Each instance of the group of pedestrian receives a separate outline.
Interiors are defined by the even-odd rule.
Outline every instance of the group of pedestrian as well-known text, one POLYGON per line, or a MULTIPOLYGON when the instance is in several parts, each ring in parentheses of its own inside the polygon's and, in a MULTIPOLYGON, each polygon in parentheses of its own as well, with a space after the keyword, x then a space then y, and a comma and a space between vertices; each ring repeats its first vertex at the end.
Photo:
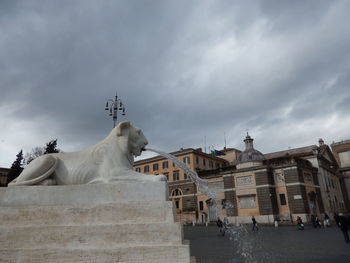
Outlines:
MULTIPOLYGON (((322 223, 318 216, 312 215, 311 216, 311 222, 313 227, 316 228, 322 228, 323 225, 327 227, 330 227, 330 219, 327 213, 324 214, 324 220, 322 225, 322 223)), ((299 230, 304 230, 304 224, 300 216, 297 216, 296 222, 299 230)))
MULTIPOLYGON (((337 226, 339 227, 343 234, 346 243, 350 243, 350 239, 348 231, 350 227, 350 215, 347 217, 343 216, 343 214, 339 213, 340 214, 335 213, 334 215, 334 219, 336 223, 337 226)), ((216 223, 219 229, 219 233, 223 236, 225 236, 226 231, 228 227, 228 223, 225 219, 223 223, 219 216, 216 223)), ((322 224, 320 220, 317 216, 313 215, 311 215, 311 222, 314 228, 321 228, 322 224)), ((300 216, 297 216, 296 222, 299 230, 304 230, 304 224, 300 216)), ((252 216, 252 231, 258 231, 259 229, 258 224, 254 216, 252 216)), ((324 219, 323 223, 325 227, 330 227, 330 218, 326 212, 324 215, 324 219)))
MULTIPOLYGON (((350 215, 347 217, 343 216, 342 212, 338 214, 334 213, 334 219, 336 223, 337 226, 339 227, 343 234, 346 243, 350 243, 350 239, 349 236, 348 231, 350 227, 350 215)), ((311 215, 311 222, 313 227, 316 228, 321 228, 322 224, 318 217, 314 215, 311 215)), ((304 225, 302 221, 301 217, 298 216, 296 221, 298 229, 300 230, 304 230, 304 225)), ((323 225, 327 227, 330 227, 330 218, 326 212, 324 215, 324 220, 323 225)))
MULTIPOLYGON (((227 231, 228 226, 228 222, 226 217, 223 222, 220 218, 221 217, 218 217, 216 223, 219 229, 219 234, 223 236, 225 236, 226 231, 227 231)), ((252 231, 258 231, 259 229, 258 224, 254 216, 252 216, 252 231)))

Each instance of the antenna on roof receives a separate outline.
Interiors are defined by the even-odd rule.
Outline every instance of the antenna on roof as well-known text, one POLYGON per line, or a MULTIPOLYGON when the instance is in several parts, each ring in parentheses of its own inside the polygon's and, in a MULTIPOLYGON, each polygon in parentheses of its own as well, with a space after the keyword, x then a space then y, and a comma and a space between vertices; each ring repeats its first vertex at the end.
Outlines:
POLYGON ((226 149, 226 133, 224 131, 224 149, 226 149))

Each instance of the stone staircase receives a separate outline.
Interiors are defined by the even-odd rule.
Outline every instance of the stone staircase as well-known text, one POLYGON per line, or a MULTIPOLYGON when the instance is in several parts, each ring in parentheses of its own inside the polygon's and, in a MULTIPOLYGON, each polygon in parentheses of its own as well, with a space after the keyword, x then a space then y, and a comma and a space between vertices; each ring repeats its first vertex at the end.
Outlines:
POLYGON ((116 184, 111 184, 60 186, 19 186, 0 189, 0 262, 40 263, 45 262, 105 262, 112 263, 116 262, 125 263, 190 263, 189 246, 183 239, 182 225, 174 222, 173 204, 167 200, 167 187, 165 182, 149 183, 127 182, 120 182, 116 184))

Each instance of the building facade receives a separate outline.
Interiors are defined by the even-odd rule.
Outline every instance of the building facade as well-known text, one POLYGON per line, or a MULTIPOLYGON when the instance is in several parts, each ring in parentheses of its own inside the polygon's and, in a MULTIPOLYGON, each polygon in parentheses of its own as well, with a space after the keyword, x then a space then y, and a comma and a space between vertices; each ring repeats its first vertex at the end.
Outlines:
POLYGON ((253 215, 260 223, 272 223, 276 221, 294 222, 299 215, 305 222, 310 221, 312 215, 322 218, 325 212, 332 217, 336 213, 346 211, 346 201, 343 197, 344 188, 349 187, 350 183, 348 179, 350 174, 350 142, 337 148, 338 144, 332 145, 334 151, 341 153, 335 158, 329 146, 324 144, 323 140, 319 140, 319 145, 314 145, 265 154, 263 154, 254 148, 252 139, 248 134, 244 141, 246 150, 242 151, 231 148, 221 150, 225 155, 219 158, 203 152, 199 149, 188 148, 171 153, 197 172, 200 177, 207 180, 209 190, 216 193, 216 208, 207 196, 199 192, 196 186, 181 169, 175 167, 171 161, 159 156, 135 162, 134 168, 137 172, 152 174, 163 174, 167 176, 169 188, 169 197, 175 204, 178 220, 184 222, 192 222, 203 223, 216 220, 218 216, 225 218, 234 223, 250 223, 253 215), (344 187, 342 185, 340 178, 344 178, 344 187), (339 166, 336 158, 339 158, 339 166))
POLYGON ((253 215, 259 222, 266 223, 272 223, 276 220, 283 221, 294 221, 298 215, 305 221, 309 221, 310 214, 319 215, 323 212, 323 207, 317 176, 317 169, 313 167, 310 162, 299 158, 294 158, 289 156, 272 158, 267 158, 253 147, 253 140, 248 134, 245 140, 246 149, 239 155, 236 168, 228 171, 221 172, 224 182, 225 199, 227 203, 226 208, 226 213, 229 221, 233 222, 246 223, 250 222, 253 215))
POLYGON ((340 182, 339 166, 329 146, 325 144, 321 138, 319 141, 319 145, 314 145, 277 152, 266 154, 265 157, 269 159, 284 157, 300 158, 309 161, 312 165, 314 167, 318 169, 317 176, 321 196, 325 212, 331 216, 335 213, 342 212, 346 210, 340 182))
POLYGON ((344 200, 347 212, 350 212, 350 140, 344 140, 346 141, 341 141, 332 143, 331 146, 334 155, 339 165, 340 179, 344 200))

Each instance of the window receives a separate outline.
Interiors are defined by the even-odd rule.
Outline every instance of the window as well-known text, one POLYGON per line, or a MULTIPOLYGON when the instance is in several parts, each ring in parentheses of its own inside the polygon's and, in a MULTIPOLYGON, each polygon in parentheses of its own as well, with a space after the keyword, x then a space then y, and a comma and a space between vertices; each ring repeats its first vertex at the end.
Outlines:
POLYGON ((213 161, 209 160, 209 168, 213 168, 213 161))
POLYGON ((326 176, 322 177, 324 178, 324 181, 327 188, 327 192, 328 190, 328 184, 327 177, 326 176))
POLYGON ((141 172, 141 170, 138 166, 136 169, 136 172, 141 172))
POLYGON ((345 151, 347 152, 340 152, 339 154, 340 164, 341 162, 341 167, 344 167, 350 164, 350 151, 345 151))
POLYGON ((199 201, 199 210, 203 210, 204 206, 203 205, 203 201, 199 201))
POLYGON ((183 162, 186 164, 190 164, 190 157, 186 156, 187 157, 183 157, 183 162))
POLYGON ((144 172, 149 172, 149 166, 147 165, 145 166, 144 167, 144 172))
POLYGON ((306 181, 308 181, 312 182, 312 175, 310 173, 304 172, 304 180, 306 181))
POLYGON ((184 173, 184 180, 188 179, 188 177, 186 173, 184 173))
POLYGON ((217 170, 218 168, 219 170, 220 164, 216 162, 215 165, 217 170))
POLYGON ((240 208, 243 209, 255 208, 256 206, 255 200, 255 196, 242 196, 238 198, 240 199, 239 200, 240 208))
POLYGON ((175 169, 176 166, 174 162, 173 161, 173 166, 175 169))
POLYGON ((336 196, 334 197, 335 201, 335 205, 337 206, 339 204, 336 196))
POLYGON ((156 164, 153 164, 153 171, 156 171, 160 168, 159 167, 158 163, 154 163, 156 164))
POLYGON ((203 166, 206 166, 206 159, 203 159, 203 166))
POLYGON ((283 205, 287 205, 286 198, 285 194, 279 194, 280 200, 280 204, 283 205))
POLYGON ((174 171, 173 174, 173 181, 178 181, 179 179, 179 171, 174 171))
POLYGON ((199 157, 197 155, 196 157, 195 161, 196 159, 196 163, 198 166, 199 162, 199 157))
POLYGON ((183 195, 182 191, 181 190, 177 188, 178 189, 174 189, 171 194, 171 196, 178 196, 183 195))
POLYGON ((323 178, 320 180, 322 180, 325 186, 327 186, 327 185, 326 181, 325 176, 320 177, 323 178))
POLYGON ((175 203, 176 208, 179 209, 180 205, 179 204, 179 200, 176 200, 175 203))
POLYGON ((154 163, 153 166, 153 171, 158 171, 159 167, 160 166, 156 163, 154 163))
POLYGON ((168 169, 168 161, 164 161, 162 164, 162 168, 164 169, 168 169))

